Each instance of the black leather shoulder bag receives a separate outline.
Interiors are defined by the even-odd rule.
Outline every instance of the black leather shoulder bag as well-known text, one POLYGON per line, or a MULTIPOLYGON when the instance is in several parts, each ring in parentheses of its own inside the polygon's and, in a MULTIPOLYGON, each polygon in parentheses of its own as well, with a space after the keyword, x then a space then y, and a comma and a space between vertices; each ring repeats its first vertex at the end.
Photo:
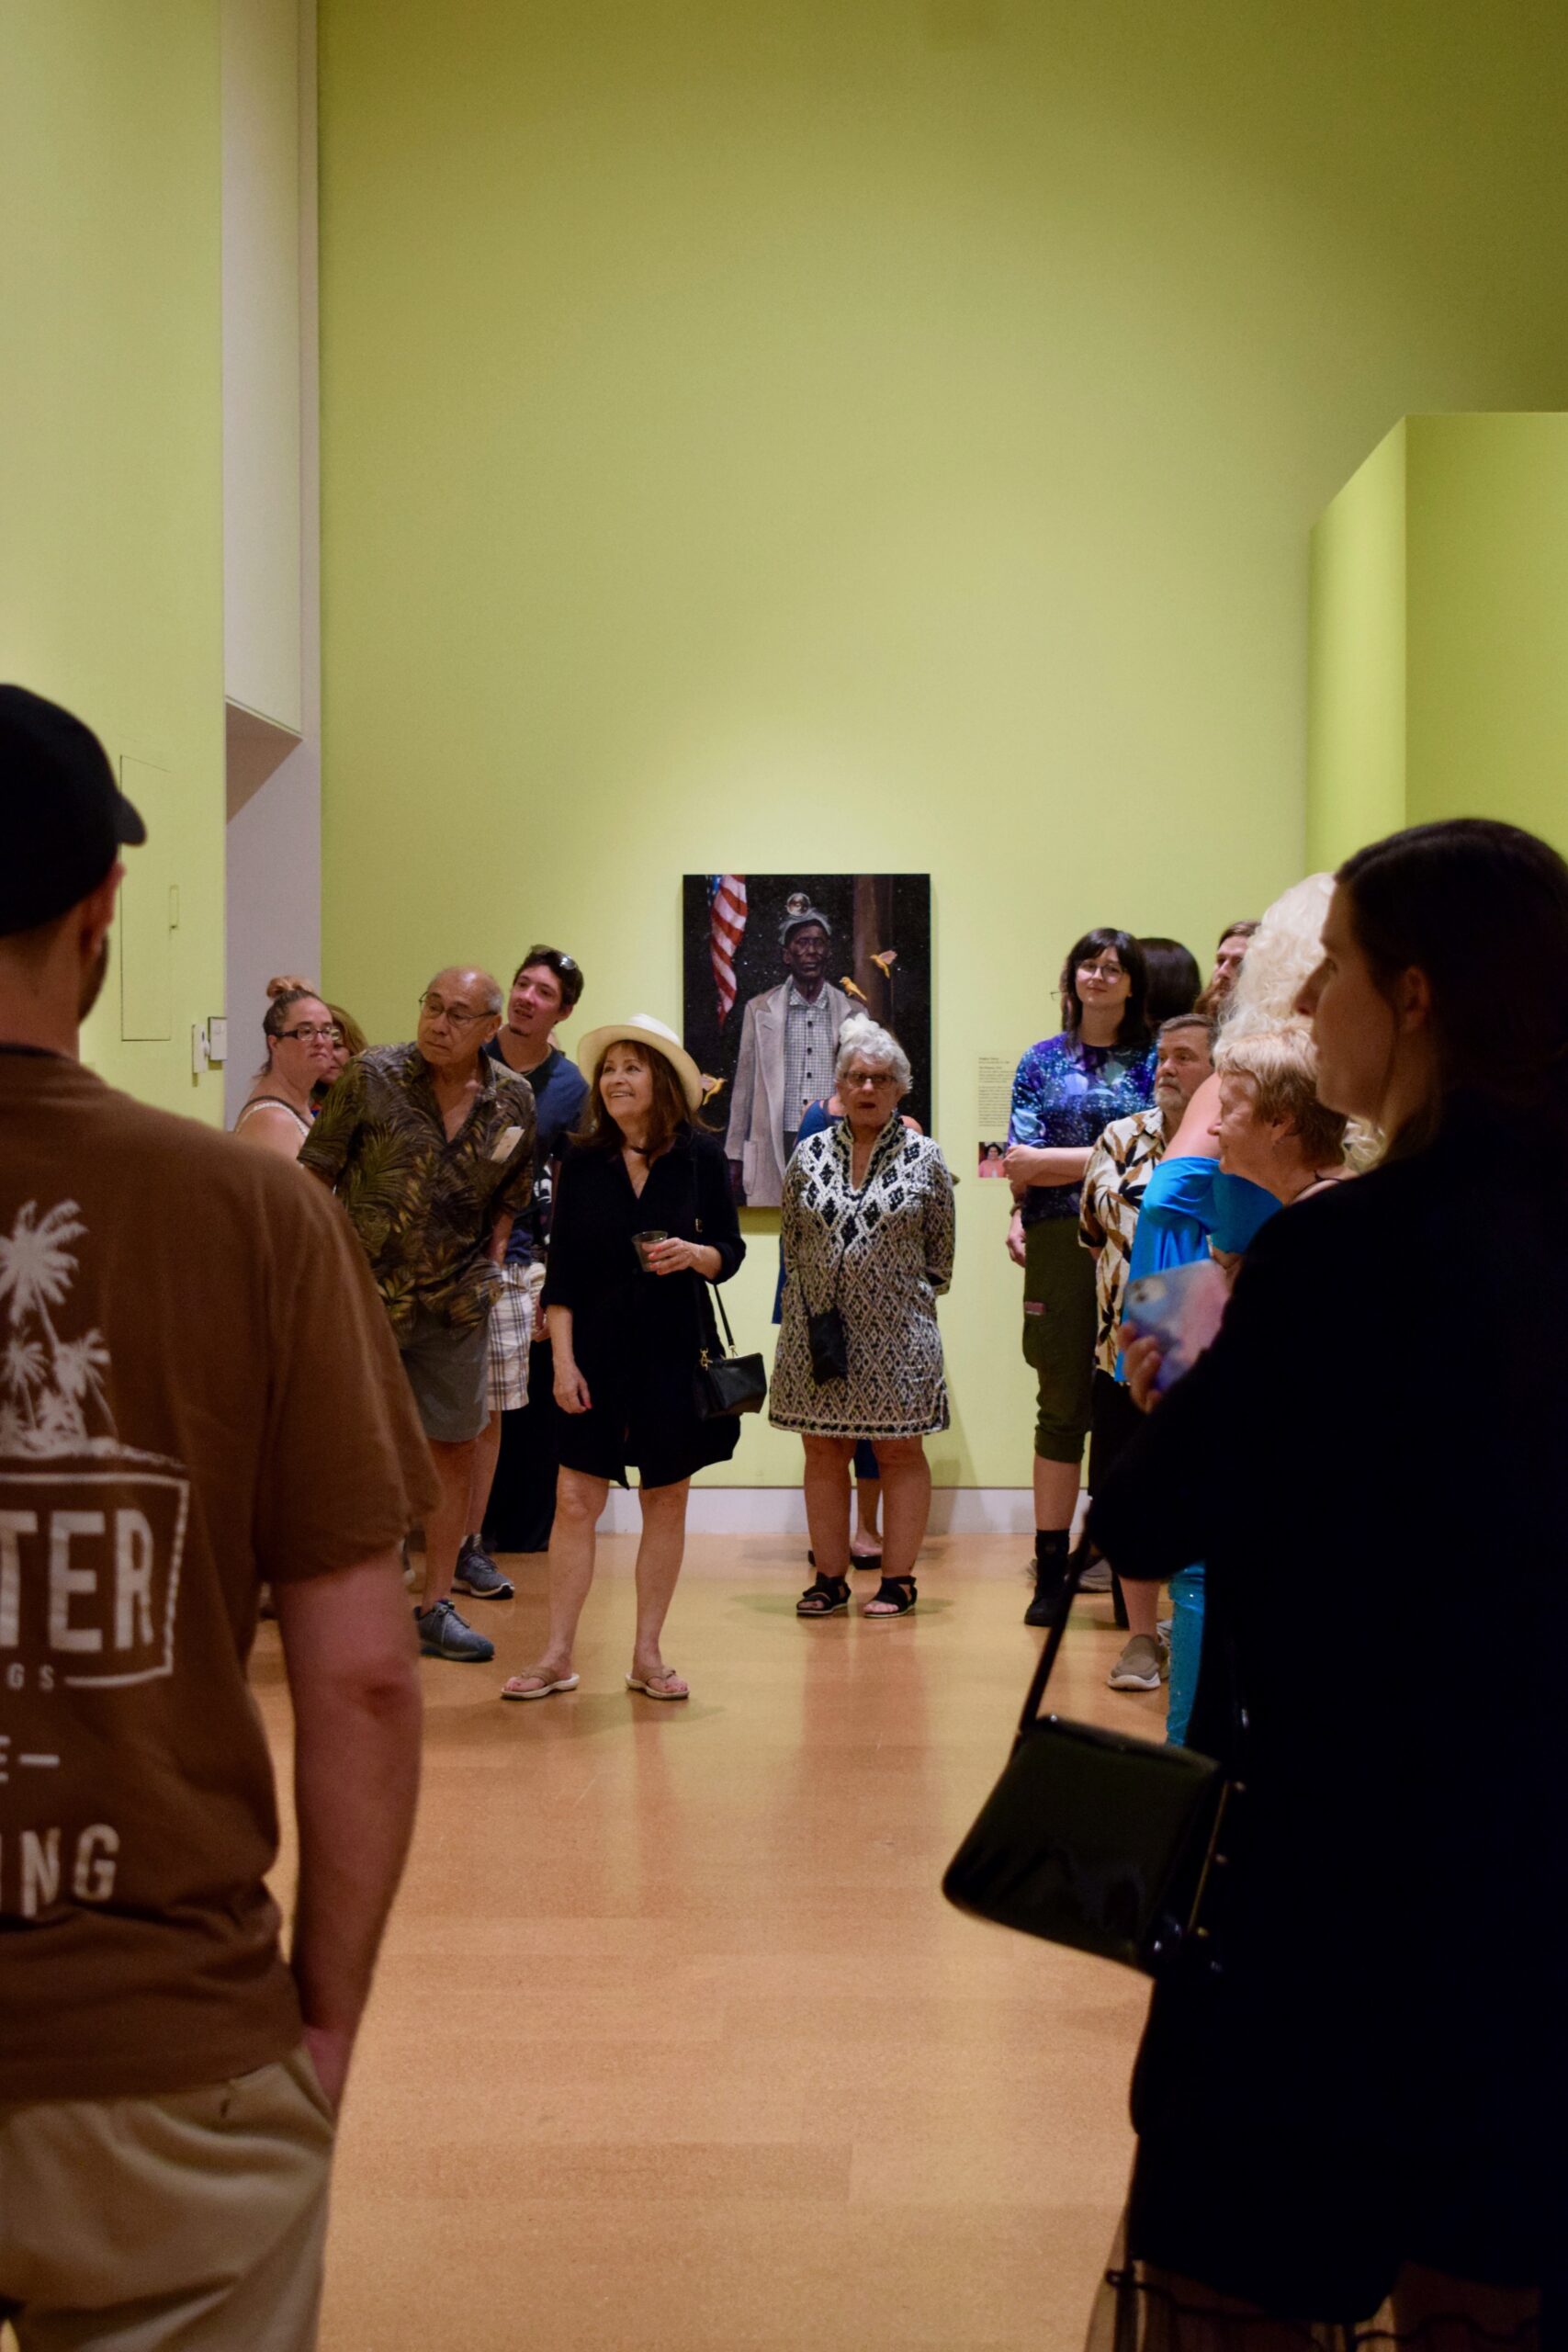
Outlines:
POLYGON ((699 1419, 706 1419, 760 1410, 766 1399, 767 1383, 764 1361, 760 1352, 742 1356, 735 1354, 735 1343, 722 1298, 716 1285, 707 1285, 723 1326, 725 1348, 720 1351, 716 1332, 710 1328, 705 1335, 700 1335, 698 1365, 694 1375, 694 1404, 699 1419))
POLYGON ((1065 1634, 1068 1609, 1089 1555, 1086 1540, 1069 1565, 1061 1607, 1030 1685, 1008 1764, 944 1875, 943 1893, 956 1905, 993 1922, 1121 1962, 1152 1975, 1163 1974, 1190 1938, 1203 1935, 1198 1917, 1230 1785, 1220 1764, 1195 1752, 1039 1712, 1065 1634))
MULTIPOLYGON (((719 1288, 699 1276, 693 1295, 698 1323, 698 1361, 694 1375, 693 1400, 697 1418, 703 1420, 760 1410, 767 1396, 765 1363, 760 1352, 739 1357, 719 1288), (721 1349, 706 1294, 710 1295, 723 1326, 725 1346, 721 1349)), ((704 1226, 696 1196, 696 1170, 693 1164, 694 1232, 700 1242, 704 1226)))

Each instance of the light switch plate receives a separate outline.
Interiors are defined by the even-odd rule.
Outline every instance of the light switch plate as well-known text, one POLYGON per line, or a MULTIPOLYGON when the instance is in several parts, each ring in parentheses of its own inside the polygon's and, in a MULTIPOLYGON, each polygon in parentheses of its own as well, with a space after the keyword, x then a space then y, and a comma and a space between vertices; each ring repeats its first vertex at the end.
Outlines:
POLYGON ((199 1077, 207 1071, 209 1059, 206 1028, 201 1024, 192 1024, 191 1035, 191 1056, 193 1075, 199 1077))
POLYGON ((207 1023, 208 1048, 209 1060, 217 1065, 226 1062, 228 1047, 226 1016, 210 1016, 207 1023))

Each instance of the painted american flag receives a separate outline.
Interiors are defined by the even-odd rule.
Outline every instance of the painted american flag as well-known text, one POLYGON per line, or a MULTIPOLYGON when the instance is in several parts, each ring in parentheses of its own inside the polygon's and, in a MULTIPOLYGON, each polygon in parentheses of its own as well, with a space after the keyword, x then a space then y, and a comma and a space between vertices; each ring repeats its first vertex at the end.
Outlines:
POLYGON ((746 927, 748 909, 745 876, 720 875, 709 876, 710 922, 710 958, 717 999, 719 1025, 721 1029, 736 1001, 735 957, 746 927))

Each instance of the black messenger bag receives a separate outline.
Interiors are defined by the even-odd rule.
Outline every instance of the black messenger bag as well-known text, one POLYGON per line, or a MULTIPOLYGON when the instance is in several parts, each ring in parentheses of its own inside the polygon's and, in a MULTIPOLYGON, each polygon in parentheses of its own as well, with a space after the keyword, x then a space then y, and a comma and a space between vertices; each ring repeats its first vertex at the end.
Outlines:
POLYGON ((943 1877, 942 1893, 957 1906, 1000 1925, 1121 1962, 1154 1976, 1164 1973, 1181 1946, 1206 1931, 1196 1924, 1230 1784, 1220 1764, 1193 1751, 1038 1712, 1064 1636, 1069 1606, 1089 1555, 1086 1538, 1069 1566, 1060 1610, 1031 1682, 1008 1763, 943 1877))
POLYGON ((700 1345, 698 1364, 694 1376, 694 1404, 698 1418, 705 1420, 728 1415, 738 1415, 760 1410, 768 1394, 764 1360, 760 1352, 739 1357, 721 1295, 716 1286, 709 1285, 723 1328, 726 1350, 714 1353, 705 1343, 700 1345))

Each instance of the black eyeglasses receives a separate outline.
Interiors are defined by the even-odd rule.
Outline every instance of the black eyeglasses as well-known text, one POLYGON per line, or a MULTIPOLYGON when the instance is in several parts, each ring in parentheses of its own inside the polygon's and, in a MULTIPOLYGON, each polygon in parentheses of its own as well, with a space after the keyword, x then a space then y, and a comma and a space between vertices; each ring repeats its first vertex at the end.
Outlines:
POLYGON ((333 1042, 341 1041, 341 1033, 330 1025, 305 1024, 292 1029, 287 1029, 276 1033, 277 1038, 308 1041, 325 1039, 333 1042))
POLYGON ((456 1028, 461 1028, 495 1017, 492 1012, 486 1010, 473 1011, 461 1006, 449 1006, 437 995, 427 993, 419 1000, 420 1010, 434 1021, 444 1017, 456 1028))

